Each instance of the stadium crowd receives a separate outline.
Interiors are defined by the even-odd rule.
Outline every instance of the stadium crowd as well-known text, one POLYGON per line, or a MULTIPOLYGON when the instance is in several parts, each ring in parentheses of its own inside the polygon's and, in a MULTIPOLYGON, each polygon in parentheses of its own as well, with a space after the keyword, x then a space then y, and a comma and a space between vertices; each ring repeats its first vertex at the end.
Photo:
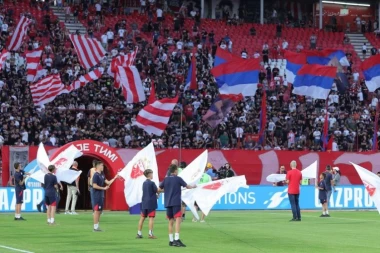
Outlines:
MULTIPOLYGON (((247 97, 236 104, 229 115, 215 130, 201 119, 219 92, 210 72, 218 45, 233 52, 233 40, 239 39, 226 37, 223 41, 215 41, 213 31, 202 29, 199 13, 195 7, 182 10, 174 19, 172 26, 161 26, 161 21, 167 15, 155 1, 144 2, 140 15, 148 15, 148 22, 141 27, 126 22, 122 17, 115 27, 107 27, 102 16, 112 14, 117 8, 102 6, 96 2, 94 7, 85 0, 83 4, 75 6, 71 9, 78 14, 81 21, 89 24, 88 35, 94 37, 94 31, 105 32, 99 39, 109 52, 101 65, 105 68, 114 56, 120 52, 127 53, 138 46, 139 50, 135 63, 141 75, 147 97, 149 97, 152 83, 154 83, 157 98, 172 97, 179 93, 180 98, 178 107, 174 109, 170 122, 164 134, 160 137, 150 136, 141 129, 131 125, 137 114, 144 104, 126 104, 121 92, 113 87, 113 79, 105 73, 100 79, 68 94, 64 94, 44 106, 34 106, 32 100, 25 73, 25 51, 44 45, 43 66, 51 73, 60 73, 63 81, 67 85, 85 72, 79 63, 67 34, 46 5, 40 6, 33 4, 31 8, 39 8, 46 14, 40 23, 34 19, 28 37, 20 50, 10 54, 0 74, 0 145, 36 145, 42 141, 45 145, 61 146, 68 142, 87 138, 101 141, 113 147, 124 148, 136 148, 146 146, 151 140, 158 148, 179 148, 182 133, 182 148, 217 148, 230 149, 239 148, 255 150, 322 150, 323 123, 325 119, 326 108, 325 101, 294 95, 279 74, 278 69, 263 66, 260 76, 261 83, 255 96, 247 97), (184 90, 185 82, 191 59, 192 48, 196 48, 198 92, 193 93, 184 90), (264 145, 260 145, 253 136, 259 132, 262 91, 267 93, 267 117, 266 140, 264 145), (182 30, 184 19, 194 19, 193 31, 182 30), (88 18, 92 12, 96 13, 94 20, 88 18)), ((339 92, 335 84, 332 90, 327 105, 330 137, 334 136, 333 151, 366 151, 372 149, 373 124, 379 93, 369 93, 357 70, 349 67, 345 70, 351 85, 344 94, 339 92)), ((11 6, 3 10, 0 19, 2 30, 0 41, 3 49, 9 32, 17 25, 11 6)), ((249 52, 249 44, 246 51, 241 52, 242 57, 266 57, 265 44, 262 52, 249 52)), ((227 16, 225 21, 237 25, 233 17, 227 16)), ((268 50, 272 51, 273 45, 269 45, 268 50)))

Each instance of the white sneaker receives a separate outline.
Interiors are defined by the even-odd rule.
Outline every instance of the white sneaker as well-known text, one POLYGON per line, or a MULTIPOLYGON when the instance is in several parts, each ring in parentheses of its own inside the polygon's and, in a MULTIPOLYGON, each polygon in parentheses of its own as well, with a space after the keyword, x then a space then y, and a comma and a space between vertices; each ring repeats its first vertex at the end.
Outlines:
POLYGON ((199 222, 204 223, 205 223, 205 220, 202 220, 199 222))
POLYGON ((194 218, 193 217, 192 222, 198 222, 198 220, 194 218))
POLYGON ((71 214, 71 212, 69 211, 65 211, 65 214, 71 214))
POLYGON ((73 215, 78 215, 78 213, 76 213, 75 211, 70 213, 73 215))

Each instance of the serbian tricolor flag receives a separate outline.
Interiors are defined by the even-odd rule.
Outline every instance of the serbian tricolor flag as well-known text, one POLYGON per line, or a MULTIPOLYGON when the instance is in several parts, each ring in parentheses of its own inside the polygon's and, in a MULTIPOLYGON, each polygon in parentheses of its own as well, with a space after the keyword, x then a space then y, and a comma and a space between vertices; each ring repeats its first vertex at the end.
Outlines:
POLYGON ((312 64, 308 65, 305 65, 299 70, 294 82, 293 87, 294 87, 293 92, 295 95, 310 96, 316 99, 322 99, 326 100, 334 82, 336 75, 337 68, 335 67, 316 65, 318 64, 312 64))
POLYGON ((235 103, 243 99, 243 97, 238 95, 219 95, 215 97, 215 99, 206 113, 202 118, 205 122, 209 124, 212 129, 216 128, 225 118, 229 114, 235 103))
POLYGON ((267 120, 267 115, 266 110, 267 112, 266 99, 266 92, 267 91, 263 90, 263 94, 262 99, 260 117, 260 122, 259 139, 259 144, 263 145, 265 138, 265 132, 267 120))
POLYGON ((240 57, 239 57, 219 47, 218 46, 216 53, 214 63, 214 67, 216 67, 222 64, 233 60, 238 60, 242 58, 240 57))
POLYGON ((328 64, 331 60, 335 58, 339 61, 342 66, 350 66, 349 62, 345 54, 342 50, 329 49, 325 49, 325 50, 318 51, 314 50, 304 50, 303 53, 305 53, 307 57, 307 62, 310 64, 328 65, 328 64))
POLYGON ((360 177, 370 197, 374 203, 380 215, 380 179, 377 175, 370 171, 358 165, 351 162, 352 166, 353 165, 360 177))
POLYGON ((144 175, 144 171, 147 169, 151 169, 153 172, 153 177, 152 181, 158 186, 159 181, 158 176, 158 169, 155 152, 154 148, 153 143, 151 143, 143 149, 139 151, 125 167, 118 174, 125 180, 124 187, 124 192, 126 201, 128 206, 132 207, 137 204, 141 203, 143 191, 142 188, 144 181, 146 181, 146 177, 144 175))
POLYGON ((211 74, 215 77, 219 90, 220 94, 230 94, 246 96, 253 96, 256 94, 257 86, 259 82, 260 60, 256 59, 243 59, 239 58, 238 60, 234 60, 220 65, 211 69, 211 74))
POLYGON ((350 66, 350 64, 347 58, 345 52, 341 50, 329 49, 325 49, 321 51, 324 52, 322 53, 329 56, 327 57, 331 60, 335 58, 337 59, 342 66, 350 66))
POLYGON ((380 54, 379 54, 369 58, 362 62, 361 67, 362 70, 365 78, 365 82, 367 87, 370 92, 374 92, 376 89, 380 87, 380 54))
POLYGON ((305 54, 301 53, 297 53, 289 51, 285 51, 284 56, 287 61, 286 62, 286 67, 285 71, 286 77, 287 82, 293 84, 297 75, 298 70, 304 65, 307 63, 306 56, 305 54))
POLYGON ((186 82, 185 90, 197 90, 196 70, 196 64, 195 51, 193 51, 192 55, 191 62, 187 77, 186 82))

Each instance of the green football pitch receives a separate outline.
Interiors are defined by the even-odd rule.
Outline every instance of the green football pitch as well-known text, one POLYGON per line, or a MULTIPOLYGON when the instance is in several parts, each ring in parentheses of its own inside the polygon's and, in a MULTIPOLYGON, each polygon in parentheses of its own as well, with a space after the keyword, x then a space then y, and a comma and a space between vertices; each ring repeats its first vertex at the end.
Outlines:
POLYGON ((319 218, 320 212, 303 212, 302 222, 289 222, 290 216, 290 211, 212 211, 204 223, 193 223, 190 216, 181 224, 181 240, 188 246, 184 248, 168 247, 167 223, 164 212, 158 212, 155 222, 154 234, 159 238, 155 240, 147 239, 148 230, 146 221, 143 232, 145 239, 135 239, 139 216, 130 215, 126 212, 106 212, 101 218, 100 226, 105 232, 95 234, 92 230, 92 212, 81 212, 76 216, 60 214, 56 216, 57 226, 47 226, 46 221, 46 215, 40 213, 22 214, 28 221, 13 221, 13 214, 0 214, 0 253, 17 252, 100 252, 111 253, 115 252, 138 253, 152 252, 157 253, 183 252, 212 253, 254 253, 265 252, 269 253, 294 252, 307 253, 311 252, 362 253, 380 253, 380 215, 376 212, 331 212, 331 218, 319 218))

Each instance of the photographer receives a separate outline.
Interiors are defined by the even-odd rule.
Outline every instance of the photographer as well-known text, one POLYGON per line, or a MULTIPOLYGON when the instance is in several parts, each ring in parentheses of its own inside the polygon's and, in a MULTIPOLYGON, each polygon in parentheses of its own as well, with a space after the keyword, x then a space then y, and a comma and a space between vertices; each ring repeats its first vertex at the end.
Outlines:
POLYGON ((206 168, 206 172, 205 170, 206 174, 208 174, 211 178, 213 180, 217 180, 218 178, 218 173, 213 167, 211 163, 207 163, 206 168))
POLYGON ((219 169, 218 176, 219 179, 223 179, 233 177, 235 176, 235 173, 233 172, 231 167, 229 163, 227 163, 219 169))

